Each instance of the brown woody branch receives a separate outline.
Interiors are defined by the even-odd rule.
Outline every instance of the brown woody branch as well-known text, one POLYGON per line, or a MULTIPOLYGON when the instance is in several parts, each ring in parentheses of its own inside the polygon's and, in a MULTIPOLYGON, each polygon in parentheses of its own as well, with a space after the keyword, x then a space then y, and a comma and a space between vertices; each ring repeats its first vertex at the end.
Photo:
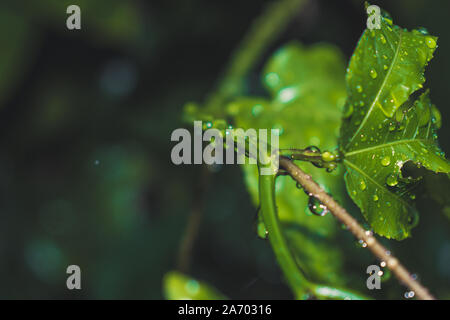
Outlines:
POLYGON ((323 189, 307 174, 288 158, 280 157, 280 167, 287 171, 293 179, 301 185, 307 193, 321 201, 335 217, 347 227, 357 239, 362 240, 370 251, 386 265, 399 280, 411 290, 414 291, 417 298, 424 300, 433 300, 435 299, 424 286, 419 283, 399 261, 385 248, 380 244, 370 231, 365 230, 358 222, 323 189))

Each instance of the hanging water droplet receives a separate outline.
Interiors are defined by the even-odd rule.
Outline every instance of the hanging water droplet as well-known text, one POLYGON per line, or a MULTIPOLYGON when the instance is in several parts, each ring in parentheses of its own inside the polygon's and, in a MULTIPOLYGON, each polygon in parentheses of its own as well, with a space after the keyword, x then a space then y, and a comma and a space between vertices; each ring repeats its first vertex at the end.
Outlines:
POLYGON ((370 75, 372 79, 378 78, 377 77, 377 73, 375 69, 371 69, 370 71, 370 75))
POLYGON ((382 166, 386 166, 385 167, 390 165, 391 161, 391 160, 389 156, 385 156, 387 157, 384 157, 381 161, 382 166))
POLYGON ((259 238, 263 239, 267 239, 268 233, 268 232, 265 225, 262 221, 259 221, 257 225, 257 234, 259 238))
POLYGON ((392 186, 392 187, 397 185, 398 184, 398 180, 396 175, 392 174, 390 174, 386 179, 386 183, 388 186, 392 186))
POLYGON ((328 208, 324 205, 316 198, 314 196, 310 195, 308 203, 308 207, 311 212, 316 215, 321 216, 325 216, 328 212, 328 208))
POLYGON ((357 85, 356 88, 357 92, 361 93, 363 90, 362 86, 361 85, 357 85))
POLYGON ((375 202, 379 200, 379 197, 375 194, 373 197, 373 199, 375 202))
POLYGON ((358 242, 363 248, 367 247, 367 242, 366 244, 363 240, 359 240, 358 242))
POLYGON ((386 40, 383 34, 380 35, 380 40, 382 44, 386 44, 386 40))

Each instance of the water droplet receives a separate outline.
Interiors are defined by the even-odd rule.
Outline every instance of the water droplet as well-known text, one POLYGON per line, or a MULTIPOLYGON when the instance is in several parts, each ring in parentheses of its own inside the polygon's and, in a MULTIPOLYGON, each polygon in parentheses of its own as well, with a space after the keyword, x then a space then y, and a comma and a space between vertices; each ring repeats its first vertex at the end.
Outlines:
POLYGON ((261 104, 257 104, 255 105, 254 105, 251 112, 252 112, 253 116, 257 117, 258 116, 261 114, 264 109, 264 108, 261 104))
POLYGON ((362 179, 359 183, 359 186, 362 191, 364 191, 366 188, 367 187, 364 181, 362 179))
POLYGON ((391 160, 389 156, 385 156, 387 157, 384 157, 381 161, 382 166, 386 166, 385 167, 390 165, 391 161, 391 160))
POLYGON ((322 155, 322 160, 326 162, 331 162, 336 160, 336 156, 332 153, 328 151, 325 151, 322 155))
POLYGON ((379 200, 379 197, 375 194, 373 197, 373 199, 375 202, 379 200))
POLYGON ((324 205, 316 198, 314 196, 310 196, 309 198, 308 205, 309 210, 314 214, 319 216, 323 216, 327 214, 328 212, 328 208, 324 205))
POLYGON ((370 75, 372 79, 378 78, 377 77, 377 73, 375 69, 371 69, 370 71, 370 75))
POLYGON ((386 183, 388 186, 392 186, 392 187, 397 185, 398 184, 398 180, 396 175, 392 174, 390 174, 386 179, 386 183))
POLYGON ((380 36, 380 40, 382 44, 386 44, 386 40, 384 36, 384 35, 381 34, 380 36))
POLYGON ((363 89, 361 85, 357 85, 356 88, 356 89, 360 94, 363 90, 363 89))
POLYGON ((315 146, 309 146, 304 150, 309 152, 311 153, 315 153, 320 154, 321 152, 319 148, 315 146))
POLYGON ((279 75, 274 72, 271 72, 266 75, 265 80, 268 86, 272 87, 272 88, 278 85, 280 81, 279 75))
POLYGON ((426 37, 426 40, 425 40, 428 47, 432 49, 436 47, 436 41, 431 37, 426 37))
POLYGON ((268 232, 265 225, 262 221, 259 221, 257 225, 257 234, 259 238, 263 239, 267 239, 268 233, 268 232))

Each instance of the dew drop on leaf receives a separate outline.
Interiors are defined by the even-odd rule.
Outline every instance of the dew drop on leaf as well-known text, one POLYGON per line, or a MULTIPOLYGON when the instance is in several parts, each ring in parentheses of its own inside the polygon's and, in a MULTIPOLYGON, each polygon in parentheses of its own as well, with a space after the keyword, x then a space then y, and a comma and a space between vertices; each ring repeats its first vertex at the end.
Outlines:
POLYGON ((312 213, 319 216, 323 216, 327 214, 328 212, 328 208, 324 205, 316 198, 314 196, 310 196, 309 199, 308 203, 308 207, 311 212, 312 213))
POLYGON ((398 184, 398 180, 396 175, 392 174, 390 174, 386 179, 386 183, 388 186, 392 186, 392 187, 397 185, 398 184))
POLYGON ((378 74, 377 73, 375 69, 371 69, 370 72, 370 76, 372 79, 376 79, 378 74))
POLYGON ((385 167, 390 165, 391 161, 391 160, 389 156, 385 156, 387 157, 384 157, 381 161, 382 166, 386 166, 385 167))
POLYGON ((431 37, 427 37, 426 39, 426 43, 428 47, 432 49, 436 47, 436 41, 431 37))

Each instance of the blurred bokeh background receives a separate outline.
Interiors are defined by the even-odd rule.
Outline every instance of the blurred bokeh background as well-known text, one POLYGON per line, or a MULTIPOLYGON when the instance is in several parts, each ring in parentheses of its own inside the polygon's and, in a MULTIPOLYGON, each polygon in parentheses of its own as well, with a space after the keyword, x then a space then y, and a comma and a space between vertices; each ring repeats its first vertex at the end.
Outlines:
MULTIPOLYGON (((268 242, 257 238, 255 230, 256 209, 252 204, 244 184, 240 168, 236 166, 217 167, 209 176, 209 188, 202 190, 202 166, 174 166, 170 159, 171 147, 170 134, 175 128, 186 127, 181 118, 183 107, 189 101, 202 102, 212 90, 235 48, 253 21, 272 0, 167 0, 161 1, 125 0, 0 0, 0 215, 0 298, 160 299, 164 298, 162 280, 165 273, 176 268, 187 224, 193 210, 203 210, 203 215, 186 272, 212 285, 231 298, 279 299, 293 297, 284 283, 268 242), (82 291, 69 291, 66 287, 66 267, 71 264, 80 265, 82 272, 82 291), (82 29, 71 31, 66 28, 66 7, 71 4, 79 4, 82 14, 82 29)), ((339 46, 348 60, 365 26, 366 17, 362 1, 310 0, 256 65, 246 80, 248 91, 261 92, 260 69, 265 60, 281 45, 292 39, 306 44, 328 42, 339 46)), ((439 36, 439 47, 426 75, 432 99, 442 113, 443 125, 439 133, 443 151, 450 151, 448 102, 450 65, 449 1, 400 0, 395 1, 372 1, 390 12, 396 23, 409 28, 425 25, 431 34, 439 36)), ((414 230, 414 237, 401 243, 389 243, 404 262, 441 298, 450 297, 450 249, 449 220, 429 198, 420 201, 421 222, 414 230)), ((366 251, 359 250, 366 263, 358 270, 349 270, 365 286, 365 268, 373 259, 366 251)), ((402 298, 402 289, 397 288, 398 298, 402 298)), ((391 286, 397 286, 395 279, 390 279, 391 286)))

